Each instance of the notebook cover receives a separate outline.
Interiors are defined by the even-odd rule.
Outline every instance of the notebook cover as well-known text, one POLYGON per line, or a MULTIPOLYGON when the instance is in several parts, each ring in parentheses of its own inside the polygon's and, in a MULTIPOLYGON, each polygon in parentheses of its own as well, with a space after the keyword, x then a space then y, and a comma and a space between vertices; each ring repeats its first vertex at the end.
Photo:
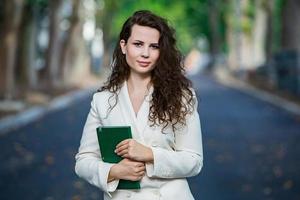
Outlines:
MULTIPOLYGON (((98 141, 103 162, 113 163, 117 163, 119 162, 123 159, 122 157, 117 155, 114 151, 117 144, 126 139, 131 138, 132 138, 130 126, 103 126, 97 128, 97 133, 98 141)), ((139 181, 120 180, 117 189, 140 189, 140 186, 139 181)))

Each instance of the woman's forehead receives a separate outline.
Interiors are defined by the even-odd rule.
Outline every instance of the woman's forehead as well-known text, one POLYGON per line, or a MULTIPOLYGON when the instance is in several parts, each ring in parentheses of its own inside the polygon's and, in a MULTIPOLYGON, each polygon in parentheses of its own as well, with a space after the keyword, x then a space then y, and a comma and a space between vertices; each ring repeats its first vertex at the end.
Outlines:
POLYGON ((133 40, 137 40, 141 41, 154 43, 158 43, 160 35, 159 31, 157 29, 146 26, 142 26, 134 24, 132 28, 131 33, 130 39, 133 40))

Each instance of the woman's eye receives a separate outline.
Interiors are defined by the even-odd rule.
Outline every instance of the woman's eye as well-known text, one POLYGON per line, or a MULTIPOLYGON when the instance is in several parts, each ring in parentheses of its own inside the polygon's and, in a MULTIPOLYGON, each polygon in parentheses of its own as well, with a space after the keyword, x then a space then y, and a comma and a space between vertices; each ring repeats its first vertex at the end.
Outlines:
POLYGON ((159 49, 159 46, 157 45, 152 45, 151 47, 154 49, 159 49))
POLYGON ((135 45, 133 46, 140 47, 142 46, 142 43, 132 43, 135 45))

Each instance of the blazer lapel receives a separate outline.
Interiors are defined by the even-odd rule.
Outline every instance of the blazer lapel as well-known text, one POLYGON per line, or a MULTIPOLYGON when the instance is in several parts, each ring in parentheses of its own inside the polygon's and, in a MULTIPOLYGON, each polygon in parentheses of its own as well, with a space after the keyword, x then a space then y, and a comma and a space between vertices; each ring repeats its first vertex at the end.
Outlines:
POLYGON ((127 82, 125 81, 123 85, 119 94, 119 99, 120 108, 122 116, 126 123, 130 125, 132 128, 132 135, 135 140, 145 143, 143 135, 146 127, 148 124, 148 117, 150 105, 151 97, 152 97, 153 87, 150 88, 149 93, 145 98, 136 116, 131 102, 130 99, 127 86, 127 82))
POLYGON ((148 126, 149 118, 150 102, 152 97, 153 87, 151 87, 148 94, 145 98, 143 102, 137 115, 137 126, 139 130, 139 131, 143 138, 144 138, 145 127, 146 128, 148 126))
POLYGON ((127 88, 127 84, 126 81, 125 81, 120 91, 118 99, 122 117, 126 123, 127 124, 131 126, 132 133, 132 137, 137 140, 140 141, 141 139, 141 135, 140 137, 139 131, 136 125, 136 119, 129 96, 127 88))

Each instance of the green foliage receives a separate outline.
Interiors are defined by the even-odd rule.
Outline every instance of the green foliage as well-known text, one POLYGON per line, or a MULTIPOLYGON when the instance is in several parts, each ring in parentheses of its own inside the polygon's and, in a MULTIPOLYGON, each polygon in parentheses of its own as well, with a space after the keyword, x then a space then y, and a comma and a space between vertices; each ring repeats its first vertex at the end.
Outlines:
POLYGON ((220 14, 219 29, 221 36, 222 41, 221 48, 222 52, 228 52, 228 47, 226 41, 227 24, 226 23, 226 14, 228 11, 228 4, 224 2, 223 3, 223 4, 221 8, 222 8, 220 14))
MULTIPOLYGON (((236 9, 237 4, 236 1, 231 0, 228 9, 226 18, 227 18, 228 27, 229 26, 233 28, 235 32, 239 32, 240 31, 248 35, 251 35, 255 20, 256 8, 255 0, 249 0, 244 8, 239 8, 241 9, 240 13, 241 17, 237 17, 237 13, 236 9)), ((242 7, 242 2, 238 2, 241 4, 238 6, 242 7)))
POLYGON ((252 19, 254 19, 255 18, 256 10, 255 0, 249 0, 247 4, 247 5, 243 11, 244 15, 249 18, 252 19))
POLYGON ((213 43, 213 34, 218 35, 220 44, 221 50, 226 51, 226 46, 225 42, 227 26, 226 22, 227 14, 230 10, 230 5, 227 0, 198 0, 196 1, 192 1, 186 2, 186 6, 187 22, 189 24, 190 32, 193 38, 199 38, 199 36, 203 37, 208 40, 210 45, 213 43), (217 28, 213 30, 211 18, 212 17, 212 13, 216 13, 215 17, 216 23, 217 28), (216 33, 211 32, 216 30, 216 33))
POLYGON ((246 33, 247 35, 251 35, 255 20, 256 9, 255 0, 249 0, 246 6, 245 7, 242 12, 243 18, 242 16, 241 24, 242 32, 246 33))
POLYGON ((25 0, 25 7, 27 11, 25 11, 31 13, 28 15, 33 14, 34 10, 38 11, 41 14, 46 14, 46 10, 49 6, 49 1, 47 0, 25 0))
POLYGON ((192 1, 186 2, 186 11, 185 11, 187 16, 186 19, 186 23, 188 24, 190 33, 192 37, 196 37, 200 35, 200 34, 203 35, 208 38, 211 36, 210 32, 209 13, 208 15, 209 10, 209 6, 207 1, 192 1))
POLYGON ((168 19, 170 25, 174 27, 176 31, 177 35, 178 43, 179 48, 184 52, 188 51, 193 42, 192 40, 192 36, 189 32, 189 28, 186 22, 187 17, 185 11, 185 1, 156 0, 144 0, 138 1, 128 0, 124 0, 121 4, 120 9, 116 14, 113 23, 114 24, 112 33, 114 38, 116 39, 120 30, 122 25, 127 18, 132 15, 132 13, 138 10, 149 10, 163 17, 168 19))
POLYGON ((227 0, 191 0, 187 1, 183 0, 119 0, 115 5, 111 5, 111 1, 107 0, 108 4, 105 6, 104 10, 108 9, 114 13, 112 20, 112 25, 113 23, 111 34, 112 38, 116 39, 123 23, 135 11, 144 9, 149 10, 165 18, 167 18, 171 26, 176 29, 177 45, 184 54, 197 45, 196 40, 201 37, 206 38, 211 44, 212 40, 212 30, 209 17, 213 9, 219 12, 217 21, 218 31, 221 38, 222 45, 221 46, 225 48, 226 23, 225 17, 227 16, 228 8, 228 4, 227 0))
POLYGON ((49 5, 49 1, 47 0, 26 0, 26 4, 32 6, 47 7, 49 5))
POLYGON ((273 24, 273 30, 272 30, 274 33, 274 41, 272 44, 272 51, 275 52, 281 47, 281 36, 282 22, 281 20, 282 16, 282 12, 284 5, 286 1, 284 0, 274 0, 274 11, 272 12, 273 24))

